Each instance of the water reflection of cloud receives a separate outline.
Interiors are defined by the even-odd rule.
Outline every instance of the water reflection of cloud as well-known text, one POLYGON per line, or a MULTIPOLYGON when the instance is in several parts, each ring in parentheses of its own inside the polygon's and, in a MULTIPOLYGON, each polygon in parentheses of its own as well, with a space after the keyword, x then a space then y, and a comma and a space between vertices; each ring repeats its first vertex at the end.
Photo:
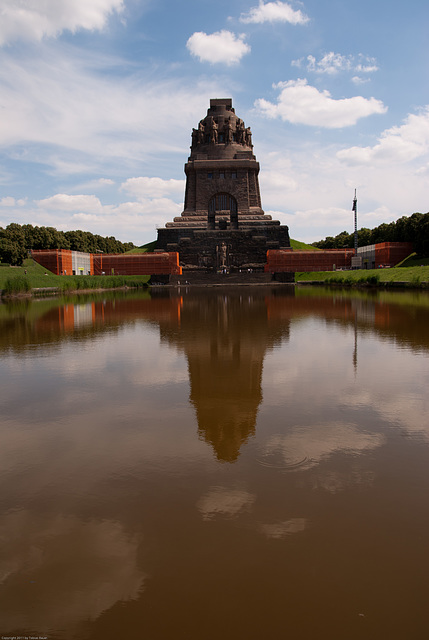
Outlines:
POLYGON ((112 521, 83 521, 75 517, 60 515, 46 519, 26 511, 19 511, 0 517, 0 535, 2 542, 0 561, 0 574, 2 594, 2 632, 25 629, 35 633, 55 629, 67 628, 69 634, 80 624, 96 618, 119 601, 126 601, 138 598, 145 577, 137 565, 138 540, 128 535, 119 523, 112 521))
POLYGON ((245 511, 250 510, 255 500, 255 496, 244 490, 221 487, 213 487, 198 501, 197 506, 204 520, 210 520, 218 516, 222 516, 231 518, 236 516, 245 511))
POLYGON ((356 410, 372 408, 375 415, 379 416, 383 422, 383 426, 387 425, 391 427, 403 429, 411 435, 419 435, 429 441, 429 422, 427 418, 429 411, 429 395, 427 391, 429 384, 429 377, 427 373, 427 359, 416 356, 412 360, 401 358, 400 361, 379 356, 369 360, 365 368, 365 376, 358 387, 351 386, 341 396, 341 404, 346 410, 352 408, 356 410))
POLYGON ((312 478, 309 484, 313 490, 322 490, 334 494, 344 491, 351 487, 362 486, 369 486, 374 482, 375 474, 369 471, 353 470, 347 473, 343 473, 336 471, 329 471, 322 473, 316 475, 318 476, 312 478))
POLYGON ((67 342, 61 343, 61 352, 26 358, 6 357, 0 365, 3 392, 0 401, 0 412, 3 416, 1 436, 0 465, 9 470, 18 469, 18 458, 26 468, 33 469, 35 459, 41 464, 46 462, 43 476, 49 475, 51 451, 55 449, 55 461, 63 463, 57 475, 66 477, 65 469, 76 466, 74 455, 78 454, 79 483, 83 468, 87 465, 89 478, 85 478, 91 485, 96 481, 99 470, 105 476, 125 462, 127 466, 138 467, 143 459, 157 460, 160 456, 206 456, 204 445, 195 438, 196 427, 193 409, 188 404, 189 380, 185 356, 160 344, 159 337, 141 327, 128 327, 106 339, 95 338, 84 345, 67 342))
MULTIPOLYGON (((36 416, 34 424, 25 422, 21 415, 3 420, 0 435, 0 469, 7 487, 11 502, 17 498, 21 501, 35 495, 42 500, 47 496, 68 496, 74 499, 78 496, 87 496, 93 499, 93 491, 98 496, 99 486, 108 483, 114 484, 117 473, 135 483, 150 469, 163 469, 163 473, 174 474, 183 473, 185 466, 204 460, 211 460, 212 456, 203 442, 195 437, 196 429, 192 408, 173 404, 163 406, 146 395, 133 394, 133 398, 128 402, 109 403, 108 399, 83 407, 76 392, 71 389, 70 393, 77 403, 74 407, 67 399, 69 391, 65 391, 62 398, 53 398, 52 406, 36 416)), ((98 497, 103 503, 111 499, 107 490, 98 497)))
POLYGON ((261 524, 259 527, 260 532, 272 539, 281 539, 287 536, 304 531, 308 525, 308 520, 305 518, 293 518, 286 521, 272 524, 261 524))
POLYGON ((294 326, 289 343, 282 345, 268 354, 264 362, 263 393, 265 401, 269 401, 270 406, 280 406, 286 402, 296 403, 298 398, 304 408, 308 403, 308 393, 311 388, 311 406, 325 405, 334 397, 336 402, 341 389, 347 384, 352 384, 355 378, 352 362, 353 345, 352 336, 331 327, 326 327, 323 322, 317 321, 320 331, 311 331, 311 323, 294 326), (331 363, 333 368, 327 367, 327 363, 331 363), (335 351, 332 350, 335 343, 335 351))
POLYGON ((43 354, 39 352, 32 354, 26 353, 25 357, 16 358, 16 354, 3 360, 9 376, 18 376, 22 379, 35 377, 33 369, 37 366, 37 376, 50 378, 50 385, 53 377, 57 380, 56 384, 69 384, 78 378, 80 387, 85 380, 89 385, 102 374, 104 386, 113 386, 119 377, 126 380, 132 385, 139 386, 149 384, 163 385, 188 380, 188 374, 183 354, 166 347, 160 346, 159 336, 140 327, 135 330, 128 328, 113 335, 97 337, 86 341, 83 349, 80 343, 65 341, 53 352, 46 348, 43 354))
POLYGON ((374 449, 382 445, 385 440, 384 436, 361 431, 352 424, 334 423, 325 424, 321 423, 306 427, 296 427, 288 431, 285 435, 277 434, 270 437, 264 447, 263 456, 266 463, 275 458, 283 461, 285 468, 292 468, 296 464, 297 469, 309 468, 319 463, 331 455, 339 452, 351 454, 360 454, 366 451, 374 449))
POLYGON ((410 392, 395 395, 397 396, 391 399, 390 402, 380 407, 380 412, 383 417, 391 422, 399 425, 412 435, 420 434, 424 438, 429 441, 429 394, 417 394, 410 392))
POLYGON ((283 408, 289 422, 291 413, 298 405, 300 417, 307 414, 330 417, 337 422, 339 412, 349 416, 347 421, 365 425, 371 420, 371 428, 387 435, 389 429, 400 429, 415 437, 420 437, 429 442, 429 407, 427 354, 410 355, 410 349, 392 347, 391 341, 381 339, 368 331, 363 333, 361 326, 356 336, 352 330, 342 332, 333 326, 326 327, 320 322, 324 329, 319 339, 311 339, 310 325, 294 325, 290 342, 269 353, 264 363, 263 391, 264 401, 260 413, 260 425, 267 414, 275 420, 275 413, 283 408), (311 400, 309 403, 309 389, 311 389, 311 400))

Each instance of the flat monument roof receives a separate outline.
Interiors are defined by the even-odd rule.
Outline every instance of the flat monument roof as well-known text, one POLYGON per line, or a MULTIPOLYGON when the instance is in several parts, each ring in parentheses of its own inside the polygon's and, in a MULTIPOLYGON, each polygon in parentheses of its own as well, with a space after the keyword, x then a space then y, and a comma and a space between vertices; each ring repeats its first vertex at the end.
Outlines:
POLYGON ((232 106, 232 98, 220 98, 216 99, 210 99, 210 107, 221 106, 225 106, 231 108, 232 106))

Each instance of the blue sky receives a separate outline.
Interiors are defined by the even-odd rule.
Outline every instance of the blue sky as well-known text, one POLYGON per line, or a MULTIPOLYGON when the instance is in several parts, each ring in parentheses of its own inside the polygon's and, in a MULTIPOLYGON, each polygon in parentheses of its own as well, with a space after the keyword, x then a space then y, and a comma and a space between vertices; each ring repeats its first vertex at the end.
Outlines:
POLYGON ((78 0, 0 0, 0 227, 14 222, 55 227, 62 230, 81 229, 141 245, 156 238, 156 230, 182 211, 185 185, 183 168, 189 154, 191 131, 206 114, 210 98, 231 97, 237 113, 253 131, 254 152, 261 166, 260 183, 263 209, 288 226, 293 239, 311 242, 353 228, 352 199, 357 187, 359 226, 371 227, 429 208, 429 57, 427 43, 429 4, 426 0, 359 0, 307 0, 303 2, 261 2, 250 0, 78 0))

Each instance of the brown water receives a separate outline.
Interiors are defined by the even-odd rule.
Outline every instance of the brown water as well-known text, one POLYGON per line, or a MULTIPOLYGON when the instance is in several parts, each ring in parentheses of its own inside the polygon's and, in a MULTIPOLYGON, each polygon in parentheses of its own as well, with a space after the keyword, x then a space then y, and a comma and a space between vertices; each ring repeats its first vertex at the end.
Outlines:
POLYGON ((243 289, 150 294, 109 295, 68 301, 39 301, 0 306, 0 637, 20 636, 86 640, 135 639, 153 640, 320 639, 425 640, 429 635, 428 595, 429 591, 429 298, 427 294, 389 293, 362 294, 318 289, 243 289))

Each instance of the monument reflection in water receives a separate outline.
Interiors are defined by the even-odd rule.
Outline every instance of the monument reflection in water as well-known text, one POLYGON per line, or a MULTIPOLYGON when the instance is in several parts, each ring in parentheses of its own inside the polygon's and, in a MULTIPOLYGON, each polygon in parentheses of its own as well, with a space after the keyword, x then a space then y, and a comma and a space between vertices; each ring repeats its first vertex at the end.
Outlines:
POLYGON ((334 638, 421 638, 429 626, 426 602, 429 563, 427 555, 429 467, 428 463, 429 301, 425 294, 351 294, 308 289, 292 290, 241 287, 236 290, 105 296, 61 305, 57 300, 0 306, 1 398, 0 465, 2 476, 0 528, 0 634, 86 639, 117 638, 334 638))

